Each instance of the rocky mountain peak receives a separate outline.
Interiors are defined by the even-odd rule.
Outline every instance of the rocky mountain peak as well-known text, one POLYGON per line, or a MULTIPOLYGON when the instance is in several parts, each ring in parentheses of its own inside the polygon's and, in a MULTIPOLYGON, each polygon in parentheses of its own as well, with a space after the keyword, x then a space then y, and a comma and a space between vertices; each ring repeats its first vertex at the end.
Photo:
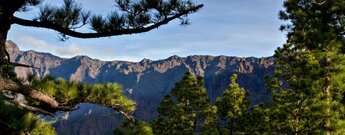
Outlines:
POLYGON ((172 55, 174 56, 170 56, 170 57, 166 59, 169 60, 176 60, 182 58, 177 55, 172 55))
POLYGON ((12 54, 16 52, 19 52, 21 50, 19 48, 13 41, 9 40, 6 42, 7 51, 11 54, 12 52, 12 54))

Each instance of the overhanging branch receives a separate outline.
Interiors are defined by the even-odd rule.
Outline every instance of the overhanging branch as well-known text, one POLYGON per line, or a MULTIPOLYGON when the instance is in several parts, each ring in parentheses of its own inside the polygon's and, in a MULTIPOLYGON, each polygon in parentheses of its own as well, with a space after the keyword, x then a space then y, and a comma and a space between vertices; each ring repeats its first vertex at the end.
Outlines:
POLYGON ((43 114, 53 116, 54 116, 56 115, 52 112, 47 111, 36 107, 30 106, 21 102, 19 102, 11 101, 11 103, 15 104, 22 108, 29 110, 31 112, 33 112, 39 114, 43 114))
POLYGON ((43 28, 51 29, 61 33, 72 37, 81 38, 95 38, 106 37, 122 35, 132 34, 136 34, 150 31, 151 30, 157 28, 162 25, 164 25, 175 19, 179 18, 190 13, 196 12, 199 9, 203 7, 202 3, 201 5, 196 6, 169 17, 166 18, 161 21, 145 27, 139 28, 113 30, 109 32, 93 33, 84 33, 72 30, 55 23, 47 21, 41 22, 42 21, 28 20, 22 19, 17 17, 13 17, 11 21, 12 24, 16 24, 25 26, 43 28))
MULTIPOLYGON (((58 102, 52 97, 37 90, 30 88, 30 87, 18 84, 10 80, 7 80, 3 79, 0 75, 0 90, 3 90, 10 91, 22 94, 28 97, 45 103, 51 106, 47 108, 43 107, 42 108, 38 106, 38 107, 31 106, 18 102, 14 103, 21 107, 27 109, 32 112, 40 113, 50 115, 54 115, 54 112, 59 111, 70 111, 75 110, 80 108, 74 108, 73 110, 73 106, 61 106, 59 102, 58 102)), ((122 109, 121 105, 115 106, 100 104, 101 105, 111 108, 115 110, 120 113, 128 119, 131 121, 132 117, 129 113, 129 112, 122 111, 122 109)), ((89 102, 92 103, 98 104, 97 102, 89 102)), ((87 102, 89 101, 84 101, 87 102)))
MULTIPOLYGON (((121 105, 113 106, 107 105, 102 105, 105 106, 113 109, 124 116, 126 119, 131 120, 133 119, 133 116, 130 115, 130 112, 129 112, 122 111, 121 107, 122 109, 121 105)), ((86 102, 95 104, 99 104, 99 103, 95 102, 86 101, 86 102)), ((101 105, 103 104, 101 104, 99 105, 101 105)))
POLYGON ((7 80, 3 79, 0 75, 0 90, 4 90, 11 91, 22 94, 25 96, 29 97, 36 100, 44 102, 48 104, 53 108, 57 108, 59 105, 59 103, 52 97, 37 90, 31 88, 27 86, 21 85, 18 84, 10 80, 7 80))

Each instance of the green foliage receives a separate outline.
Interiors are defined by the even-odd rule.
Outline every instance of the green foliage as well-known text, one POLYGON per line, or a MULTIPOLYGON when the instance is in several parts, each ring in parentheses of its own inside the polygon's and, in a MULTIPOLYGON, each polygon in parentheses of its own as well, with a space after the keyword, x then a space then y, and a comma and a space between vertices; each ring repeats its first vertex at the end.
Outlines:
POLYGON ((35 78, 31 78, 30 83, 32 87, 41 91, 53 97, 55 97, 58 102, 63 106, 68 106, 72 107, 79 103, 86 102, 98 104, 117 109, 117 111, 121 111, 129 113, 135 111, 135 102, 131 100, 124 95, 122 91, 122 87, 115 83, 110 83, 90 85, 84 83, 76 82, 70 82, 60 78, 54 79, 53 77, 47 76, 40 80, 35 78))
POLYGON ((275 103, 271 110, 272 116, 272 124, 278 133, 287 134, 323 134, 328 133, 337 134, 341 132, 345 129, 344 116, 344 107, 340 102, 342 98, 341 94, 345 89, 345 68, 344 64, 345 60, 344 51, 345 40, 344 36, 345 24, 344 26, 345 19, 344 14, 345 10, 345 1, 341 0, 317 0, 313 1, 299 0, 287 0, 284 4, 286 10, 280 12, 280 19, 289 21, 287 25, 283 25, 280 29, 288 32, 288 39, 286 44, 282 48, 278 48, 275 53, 276 63, 277 69, 275 73, 275 77, 268 85, 274 90, 273 99, 275 103))
POLYGON ((40 10, 40 14, 38 18, 35 19, 46 22, 49 21, 60 25, 65 28, 74 29, 75 29, 86 24, 90 15, 90 12, 83 12, 82 9, 81 5, 74 2, 76 1, 73 0, 64 0, 64 2, 63 6, 59 7, 53 7, 50 5, 46 5, 45 7, 41 7, 40 10))
POLYGON ((116 128, 114 132, 114 135, 153 135, 153 133, 152 129, 148 123, 140 121, 141 120, 135 119, 129 120, 127 119, 122 123, 120 128, 116 128))
POLYGON ((244 117, 241 122, 244 122, 240 125, 242 126, 241 128, 245 134, 250 135, 272 135, 273 133, 273 129, 275 128, 272 128, 271 109, 269 106, 265 106, 264 104, 260 104, 250 108, 249 113, 247 113, 244 117))
POLYGON ((26 133, 28 133, 34 135, 52 135, 56 134, 54 128, 48 123, 44 121, 40 120, 38 116, 29 112, 29 111, 24 109, 18 108, 18 106, 8 103, 10 102, 5 101, 5 97, 1 93, 0 96, 0 126, 0 134, 10 134, 15 133, 17 134, 21 132, 26 133))
POLYGON ((201 78, 196 79, 192 74, 186 73, 182 79, 182 80, 176 83, 170 94, 167 95, 162 99, 160 107, 157 109, 159 114, 157 119, 153 123, 152 127, 155 134, 165 135, 178 134, 211 133, 215 130, 215 123, 214 123, 216 108, 212 108, 206 90, 203 85, 203 82, 201 78))
POLYGON ((1 73, 2 77, 9 79, 16 79, 16 75, 14 71, 14 67, 10 65, 5 65, 1 66, 1 73))
POLYGON ((5 79, 9 79, 20 84, 23 83, 23 79, 17 78, 17 76, 14 70, 14 66, 10 65, 3 65, 0 70, 1 72, 1 76, 5 79))
POLYGON ((35 126, 30 132, 30 135, 55 135, 58 133, 56 133, 54 128, 51 125, 51 123, 41 120, 38 120, 38 122, 35 126))
POLYGON ((225 90, 221 98, 217 98, 215 106, 216 105, 218 109, 217 111, 221 122, 224 121, 227 123, 228 131, 231 134, 238 134, 246 131, 242 130, 243 126, 245 119, 244 119, 248 112, 248 108, 249 102, 248 98, 247 98, 249 94, 242 88, 236 82, 237 76, 235 73, 231 78, 231 83, 228 90, 225 90))
MULTIPOLYGON (((191 13, 195 12, 201 8, 201 5, 197 5, 191 0, 143 0, 139 1, 135 0, 115 0, 116 9, 107 16, 97 15, 93 15, 89 12, 84 11, 81 5, 76 3, 74 0, 64 0, 64 4, 60 7, 56 6, 48 5, 40 8, 40 15, 34 20, 38 20, 42 22, 50 22, 59 26, 73 30, 80 28, 88 24, 95 32, 106 34, 103 36, 107 36, 115 35, 122 30, 134 29, 138 29, 143 32, 148 31, 141 28, 153 27, 154 28, 159 26, 165 24, 173 19, 179 18, 181 20, 181 24, 188 24, 187 17, 182 15, 191 13)), ((122 34, 140 33, 140 32, 130 31, 122 34)), ((63 40, 67 38, 62 31, 62 38, 63 40)), ((27 5, 23 5, 24 8, 27 8, 27 5)))
MULTIPOLYGON (((111 83, 91 85, 86 84, 77 82, 70 82, 60 78, 56 79, 50 76, 45 77, 42 79, 37 79, 33 74, 29 74, 27 78, 30 87, 34 88, 55 98, 59 102, 61 107, 62 106, 71 108, 79 103, 86 102, 94 103, 110 107, 127 114, 135 110, 135 103, 131 100, 124 96, 122 92, 122 87, 115 83, 111 83)), ((11 102, 12 99, 7 100, 1 93, 0 96, 0 121, 5 125, 0 127, 5 131, 11 129, 10 133, 11 132, 25 132, 36 135, 43 134, 47 135, 55 134, 55 130, 51 126, 51 124, 44 121, 40 120, 36 114, 31 114, 28 110, 22 109, 13 102, 11 102)), ((12 80, 20 80, 16 78, 13 66, 3 66, 1 70, 7 72, 1 72, 3 75, 5 77, 12 80)), ((27 98, 28 105, 33 106, 40 106, 41 102, 27 98)), ((12 93, 7 93, 10 95, 15 95, 12 93)))
MULTIPOLYGON (((0 129, 0 134, 14 134, 12 133, 18 134, 22 132, 22 133, 26 133, 34 135, 52 135, 56 134, 54 128, 48 123, 42 120, 40 120, 38 116, 29 112, 28 110, 20 108, 14 103, 9 101, 3 94, 12 95, 14 94, 10 92, 1 92, 0 95, 0 129)), ((11 65, 5 65, 1 66, 1 75, 6 79, 10 79, 18 83, 22 83, 23 81, 22 79, 18 79, 15 72, 14 71, 14 67, 11 65)))

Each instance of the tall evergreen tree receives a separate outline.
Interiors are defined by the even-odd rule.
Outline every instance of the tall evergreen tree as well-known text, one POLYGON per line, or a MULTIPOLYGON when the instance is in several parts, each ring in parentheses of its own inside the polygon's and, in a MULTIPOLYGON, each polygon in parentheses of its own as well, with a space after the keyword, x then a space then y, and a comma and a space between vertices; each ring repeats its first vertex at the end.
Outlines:
POLYGON ((184 75, 181 81, 179 81, 168 95, 164 96, 158 109, 159 114, 157 119, 153 123, 153 130, 155 134, 166 135, 180 135, 200 133, 211 134, 215 128, 214 127, 215 110, 211 107, 210 102, 206 90, 203 85, 203 81, 201 77, 197 79, 191 74, 189 72, 184 75))
POLYGON ((152 129, 148 123, 141 121, 137 119, 130 120, 126 119, 126 120, 122 122, 121 126, 115 129, 114 131, 114 135, 153 135, 153 133, 152 129))
POLYGON ((345 57, 344 53, 345 49, 345 39, 344 35, 345 31, 345 0, 286 0, 284 3, 285 10, 280 12, 280 19, 287 21, 287 25, 282 25, 281 30, 287 31, 288 40, 283 47, 277 49, 275 53, 276 63, 277 69, 275 73, 275 77, 268 85, 275 90, 274 99, 275 104, 272 110, 273 125, 278 133, 293 134, 337 134, 344 133, 345 128, 344 117, 344 106, 339 103, 345 90, 345 57))
POLYGON ((273 132, 271 116, 271 107, 264 104, 260 104, 259 105, 255 105, 255 106, 250 108, 248 113, 242 118, 241 129, 245 135, 271 135, 275 132, 273 132))
MULTIPOLYGON (((247 114, 249 103, 249 99, 246 97, 250 94, 246 92, 244 88, 242 88, 236 83, 237 75, 235 74, 231 76, 231 82, 229 86, 229 89, 225 90, 221 98, 217 98, 216 101, 217 110, 219 117, 221 121, 225 121, 230 135, 237 134, 245 132, 246 131, 243 131, 244 118, 247 114)), ((221 133, 224 130, 220 130, 221 133)))

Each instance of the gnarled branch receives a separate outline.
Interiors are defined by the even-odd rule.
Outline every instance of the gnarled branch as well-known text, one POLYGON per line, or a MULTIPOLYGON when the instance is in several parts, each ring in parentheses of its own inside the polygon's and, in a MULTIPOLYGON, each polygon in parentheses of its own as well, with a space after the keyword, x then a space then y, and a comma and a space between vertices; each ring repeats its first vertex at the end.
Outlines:
POLYGON ((18 106, 28 110, 31 112, 37 113, 39 114, 43 114, 53 116, 54 116, 56 115, 52 112, 47 111, 36 107, 30 106, 21 102, 17 102, 13 101, 11 103, 18 105, 18 106))
POLYGON ((4 90, 11 91, 22 94, 25 96, 29 97, 36 100, 44 102, 48 104, 53 108, 57 108, 59 105, 59 103, 52 97, 37 90, 30 88, 30 87, 18 84, 10 80, 8 80, 2 79, 4 78, 0 76, 0 90, 4 90))
MULTIPOLYGON (((108 105, 102 105, 104 106, 114 109, 114 110, 123 115, 126 119, 130 120, 134 119, 130 114, 129 112, 125 112, 120 109, 121 107, 121 105, 118 105, 118 107, 116 107, 108 105)), ((87 102, 89 103, 98 104, 100 103, 94 102, 87 102)), ((99 104, 101 105, 103 104, 99 104)))

